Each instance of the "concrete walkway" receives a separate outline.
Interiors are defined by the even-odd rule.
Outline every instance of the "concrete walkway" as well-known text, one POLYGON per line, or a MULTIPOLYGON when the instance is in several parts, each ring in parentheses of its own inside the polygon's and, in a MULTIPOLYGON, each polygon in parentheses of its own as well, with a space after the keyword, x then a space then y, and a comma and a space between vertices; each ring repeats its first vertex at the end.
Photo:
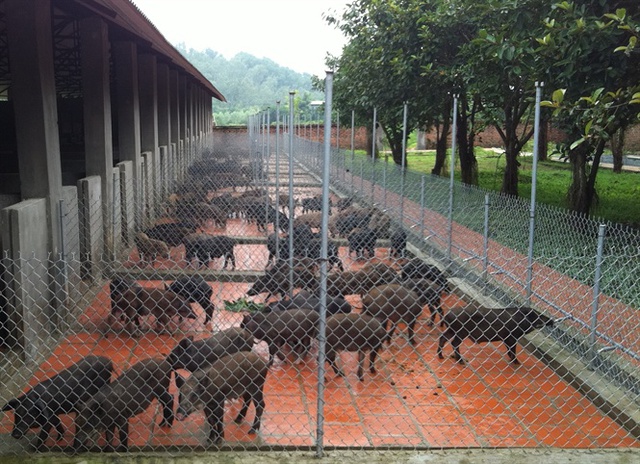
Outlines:
MULTIPOLYGON (((615 450, 599 450, 553 449, 445 450, 423 451, 352 451, 340 450, 328 451, 322 459, 315 458, 315 452, 217 452, 182 454, 178 457, 159 454, 107 455, 102 454, 29 456, 28 462, 38 464, 188 464, 204 464, 213 463, 236 464, 334 464, 340 463, 359 464, 397 463, 420 464, 633 464, 640 463, 640 450, 619 449, 615 450)), ((0 464, 24 464, 24 458, 0 458, 0 464)))

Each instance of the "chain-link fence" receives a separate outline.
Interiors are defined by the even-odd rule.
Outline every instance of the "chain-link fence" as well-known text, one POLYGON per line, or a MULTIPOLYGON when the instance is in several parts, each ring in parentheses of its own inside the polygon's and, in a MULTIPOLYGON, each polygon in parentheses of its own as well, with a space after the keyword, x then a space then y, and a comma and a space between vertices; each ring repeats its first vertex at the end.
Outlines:
POLYGON ((236 449, 380 449, 552 447, 583 448, 637 447, 639 434, 637 288, 632 279, 637 266, 638 235, 545 208, 537 209, 534 250, 528 251, 530 214, 526 204, 428 176, 421 176, 341 150, 332 151, 331 192, 327 241, 322 236, 321 144, 285 135, 250 126, 250 130, 223 129, 183 147, 174 147, 114 169, 115 204, 101 202, 99 179, 89 177, 67 191, 59 209, 64 238, 59 256, 48 256, 46 231, 30 226, 29 215, 39 218, 43 205, 37 201, 8 212, 16 242, 4 243, 2 324, 5 355, 2 366, 1 454, 21 454, 59 449, 179 452, 213 446, 236 449))

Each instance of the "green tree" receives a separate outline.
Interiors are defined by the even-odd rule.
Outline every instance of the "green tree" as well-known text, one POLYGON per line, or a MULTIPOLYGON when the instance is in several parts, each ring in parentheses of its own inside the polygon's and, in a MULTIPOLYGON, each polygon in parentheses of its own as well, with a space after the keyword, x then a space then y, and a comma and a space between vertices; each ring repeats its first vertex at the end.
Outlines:
POLYGON ((555 4, 546 23, 547 33, 538 38, 543 53, 553 56, 563 56, 548 71, 555 88, 551 99, 544 104, 554 108, 554 116, 562 129, 569 134, 569 140, 562 149, 572 164, 572 181, 567 194, 570 209, 588 216, 597 200, 596 181, 601 157, 607 144, 618 131, 637 121, 640 98, 640 62, 636 47, 638 35, 638 4, 628 2, 604 2, 583 0, 555 4), (623 4, 633 9, 617 8, 623 4))
POLYGON ((425 95, 428 83, 420 77, 423 64, 422 60, 419 18, 426 3, 413 0, 356 0, 343 12, 341 17, 327 16, 327 22, 336 25, 349 39, 349 43, 344 47, 342 56, 332 62, 337 67, 334 82, 334 105, 343 113, 355 111, 359 122, 371 127, 373 107, 377 109, 377 117, 389 144, 394 162, 399 165, 406 161, 406 154, 402 152, 403 140, 403 104, 408 104, 408 133, 424 120, 424 100, 420 97, 425 95))

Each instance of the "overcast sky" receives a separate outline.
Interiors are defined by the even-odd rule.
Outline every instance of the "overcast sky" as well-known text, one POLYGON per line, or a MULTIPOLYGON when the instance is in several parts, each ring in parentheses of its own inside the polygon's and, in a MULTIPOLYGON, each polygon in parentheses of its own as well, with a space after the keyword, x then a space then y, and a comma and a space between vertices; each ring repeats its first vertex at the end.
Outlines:
POLYGON ((239 52, 246 52, 260 58, 264 57, 293 70, 323 76, 326 70, 324 59, 327 51, 339 57, 345 40, 340 31, 327 24, 322 14, 331 11, 342 12, 349 0, 132 0, 171 44, 185 43, 187 47, 198 50, 213 49, 229 59, 239 52))

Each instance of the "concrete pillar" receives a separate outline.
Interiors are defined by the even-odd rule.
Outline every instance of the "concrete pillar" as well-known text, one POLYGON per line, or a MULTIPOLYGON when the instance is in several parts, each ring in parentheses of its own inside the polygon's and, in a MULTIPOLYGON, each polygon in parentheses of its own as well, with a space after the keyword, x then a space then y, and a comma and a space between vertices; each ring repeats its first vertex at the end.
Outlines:
POLYGON ((43 347, 47 346, 61 314, 56 314, 55 308, 49 301, 50 296, 49 292, 51 276, 48 265, 47 230, 40 225, 46 221, 47 207, 45 199, 31 199, 16 204, 2 210, 0 215, 3 247, 5 252, 2 264, 6 274, 2 276, 7 285, 5 290, 7 315, 6 327, 10 335, 8 340, 22 350, 26 361, 37 363, 43 347))
POLYGON ((135 233, 135 221, 136 215, 134 193, 133 195, 134 183, 133 171, 134 169, 134 162, 130 161, 122 161, 116 165, 120 170, 120 182, 121 218, 122 236, 125 246, 129 247, 133 245, 135 233))
POLYGON ((104 243, 104 237, 103 214, 101 194, 102 190, 101 185, 102 178, 99 176, 92 176, 78 180, 79 211, 80 250, 81 262, 81 276, 83 280, 87 280, 93 282, 99 278, 101 267, 102 243, 104 243))
MULTIPOLYGON (((158 152, 158 72, 157 57, 152 54, 139 54, 139 82, 141 129, 141 147, 144 158, 144 153, 151 153, 154 160, 158 152)), ((159 183, 156 174, 156 167, 152 164, 147 166, 145 171, 147 188, 146 193, 147 220, 151 220, 155 219, 156 199, 158 192, 156 189, 159 183)))
POLYGON ((62 195, 62 181, 55 82, 53 60, 52 9, 51 0, 5 0, 4 5, 8 47, 12 81, 10 98, 13 102, 16 129, 21 195, 22 199, 45 198, 47 208, 46 221, 48 234, 48 248, 54 256, 58 255, 60 243, 60 232, 59 216, 56 212, 58 207, 58 202, 62 195))
POLYGON ((96 176, 101 177, 101 198, 103 210, 103 220, 104 256, 108 261, 113 256, 114 242, 112 220, 113 216, 112 209, 114 204, 113 183, 113 159, 110 78, 108 24, 100 17, 89 17, 80 20, 82 84, 84 107, 85 160, 87 177, 96 176))
POLYGON ((171 138, 170 167, 170 190, 173 192, 176 186, 179 171, 177 167, 179 156, 177 149, 180 139, 180 86, 179 71, 171 69, 170 74, 170 125, 171 131, 170 140, 171 138))
POLYGON ((166 200, 168 195, 167 188, 167 177, 168 167, 167 165, 169 158, 167 151, 171 145, 171 129, 170 96, 170 83, 169 68, 167 64, 163 63, 159 63, 157 68, 158 72, 158 142, 160 150, 159 153, 159 172, 160 176, 159 181, 159 192, 158 204, 162 204, 166 200))
MULTIPOLYGON (((119 158, 120 162, 130 161, 131 171, 128 177, 132 182, 131 201, 131 214, 135 221, 142 217, 134 212, 133 205, 141 205, 141 193, 138 189, 140 184, 132 179, 140 179, 141 174, 139 170, 139 158, 141 154, 140 113, 138 70, 138 55, 136 43, 130 42, 115 42, 112 46, 112 51, 114 56, 115 82, 117 98, 117 114, 118 136, 119 158)), ((127 244, 131 243, 132 237, 123 237, 127 244)))
POLYGON ((157 69, 157 60, 155 55, 147 54, 139 54, 139 88, 140 110, 141 134, 141 151, 144 152, 150 151, 155 152, 158 146, 158 100, 157 96, 158 92, 157 69))
POLYGON ((187 116, 188 112, 188 102, 187 104, 188 94, 187 89, 188 89, 186 76, 182 74, 179 77, 179 96, 180 118, 180 139, 181 143, 179 151, 179 158, 178 162, 180 178, 184 179, 187 163, 188 153, 187 155, 188 147, 188 120, 187 116))

